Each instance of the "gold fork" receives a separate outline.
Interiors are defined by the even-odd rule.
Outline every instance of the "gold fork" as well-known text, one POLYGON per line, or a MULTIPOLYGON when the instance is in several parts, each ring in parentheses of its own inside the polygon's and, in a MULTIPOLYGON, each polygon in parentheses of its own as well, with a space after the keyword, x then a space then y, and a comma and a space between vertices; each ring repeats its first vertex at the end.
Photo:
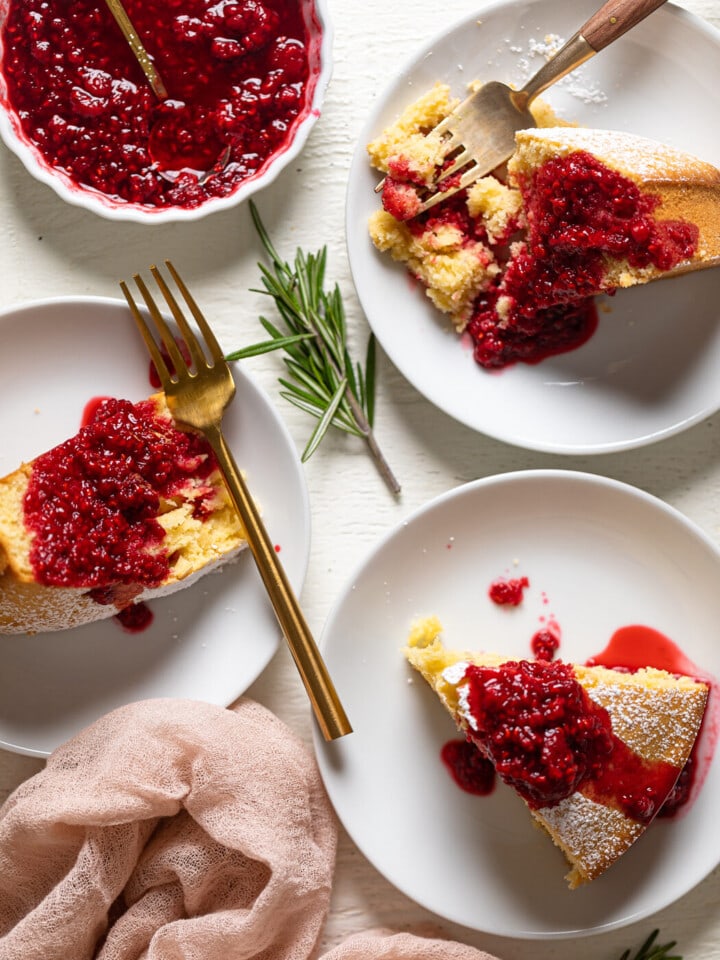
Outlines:
POLYGON ((166 363, 147 319, 137 306, 125 282, 120 285, 160 378, 170 412, 180 427, 199 431, 206 437, 214 452, 246 534, 247 541, 309 696, 315 716, 326 740, 332 740, 353 732, 326 667, 244 479, 225 440, 221 425, 223 413, 235 394, 235 384, 229 367, 208 323, 172 263, 165 260, 166 266, 192 315, 202 336, 205 350, 158 268, 153 265, 150 270, 179 330, 179 338, 165 320, 142 278, 136 274, 133 278, 143 298, 158 337, 167 352, 172 369, 166 363), (182 351, 183 343, 191 360, 188 365, 182 351))
POLYGON ((539 94, 613 42, 663 4, 666 0, 608 0, 519 91, 499 82, 487 82, 462 102, 428 134, 439 139, 440 164, 450 158, 450 165, 439 170, 436 181, 428 186, 431 192, 421 205, 419 212, 425 211, 489 173, 509 158, 515 149, 515 132, 537 125, 529 108, 531 103, 539 94), (461 171, 461 176, 450 185, 445 182, 461 171))
POLYGON ((143 44, 121 0, 106 0, 106 4, 131 48, 153 91, 160 101, 168 98, 168 93, 163 81, 153 61, 143 44))

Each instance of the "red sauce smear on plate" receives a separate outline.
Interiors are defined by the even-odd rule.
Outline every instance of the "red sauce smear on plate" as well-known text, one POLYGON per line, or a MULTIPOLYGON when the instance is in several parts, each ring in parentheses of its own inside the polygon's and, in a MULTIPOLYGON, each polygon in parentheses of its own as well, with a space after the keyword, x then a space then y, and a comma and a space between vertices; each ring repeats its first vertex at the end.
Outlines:
POLYGON ((522 577, 518 578, 498 578, 491 584, 488 593, 491 600, 497 605, 519 606, 523 599, 525 589, 529 587, 529 581, 527 577, 522 577))
POLYGON ((675 643, 659 631, 644 625, 634 624, 620 628, 614 633, 606 647, 587 661, 588 666, 600 665, 613 669, 635 670, 649 666, 669 672, 699 678, 697 668, 685 655, 675 643))
POLYGON ((533 635, 530 643, 532 652, 535 659, 546 661, 552 661, 560 645, 561 634, 559 627, 553 620, 533 635))
POLYGON ((496 779, 495 769, 491 761, 485 758, 473 743, 467 740, 450 740, 441 748, 441 759, 455 782, 463 791, 476 795, 488 795, 494 790, 496 779))

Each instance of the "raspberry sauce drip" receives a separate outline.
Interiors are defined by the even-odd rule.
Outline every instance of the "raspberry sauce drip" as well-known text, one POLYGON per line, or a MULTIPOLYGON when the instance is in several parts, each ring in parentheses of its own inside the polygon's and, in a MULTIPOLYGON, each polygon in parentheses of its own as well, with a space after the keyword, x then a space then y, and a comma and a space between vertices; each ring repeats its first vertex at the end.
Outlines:
POLYGON ((552 356, 577 349, 590 339, 596 331, 599 320, 594 300, 586 299, 542 309, 530 310, 524 315, 515 314, 509 323, 502 321, 497 311, 499 296, 498 289, 480 296, 475 304, 473 316, 468 324, 467 331, 473 343, 473 355, 476 362, 485 369, 500 369, 518 362, 534 365, 552 356))
POLYGON ((560 628, 553 621, 546 626, 535 633, 531 639, 531 649, 535 659, 545 661, 552 661, 560 645, 560 628))
MULTIPOLYGON (((686 675, 712 686, 712 679, 704 675, 671 639, 656 629, 640 624, 633 624, 617 629, 605 648, 587 661, 589 666, 599 665, 632 672, 648 665, 676 675, 686 675)), ((703 736, 698 736, 689 757, 668 797, 658 813, 659 817, 673 817, 684 807, 695 793, 703 778, 699 768, 707 765, 709 758, 700 759, 703 736)), ((702 726, 702 732, 707 733, 707 711, 702 726)), ((714 742, 716 731, 709 737, 714 742)))
POLYGON ((632 624, 618 629, 612 636, 606 647, 587 661, 588 666, 600 665, 613 669, 622 669, 633 671, 649 666, 666 671, 673 674, 694 677, 707 681, 699 676, 699 671, 672 640, 654 628, 639 624, 632 624))
POLYGON ((466 792, 476 795, 484 796, 488 795, 493 791, 496 781, 495 770, 491 761, 485 758, 473 743, 467 740, 450 740, 441 748, 441 759, 457 785, 466 792))
POLYGON ((606 710, 590 698, 575 677, 572 667, 561 662, 511 661, 494 668, 469 665, 465 674, 469 710, 474 722, 468 736, 494 765, 499 777, 511 786, 535 809, 555 805, 582 787, 585 794, 602 803, 617 806, 633 819, 647 824, 655 816, 678 778, 680 771, 669 763, 644 761, 613 734, 611 718, 606 710))
POLYGON ((139 602, 125 607, 118 612, 115 617, 116 621, 121 625, 126 632, 133 633, 138 633, 142 632, 150 627, 154 619, 154 614, 148 605, 143 602, 139 602))
POLYGON ((547 161, 521 186, 527 221, 527 236, 511 257, 497 287, 479 297, 467 329, 473 341, 475 360, 484 367, 497 368, 519 361, 532 363, 579 346, 591 336, 597 325, 597 314, 591 297, 602 290, 612 293, 605 279, 607 258, 627 262, 634 269, 652 267, 665 272, 694 254, 700 234, 696 225, 685 221, 656 219, 661 198, 642 192, 634 182, 611 169, 586 152, 578 151, 547 161))
POLYGON ((45 0, 11 0, 2 36, 7 97, 24 132, 50 165, 64 171, 76 185, 96 190, 118 201, 153 207, 195 207, 212 196, 228 196, 243 181, 260 173, 271 156, 287 146, 295 124, 308 113, 315 76, 309 61, 310 40, 299 0, 220 0, 124 0, 128 13, 163 79, 169 95, 167 100, 158 101, 105 4, 96 0, 75 0, 71 3, 45 0), (203 182, 203 174, 212 168, 226 147, 231 151, 226 166, 203 182), (171 183, 158 169, 180 174, 171 183))
MULTIPOLYGON (((169 559, 162 547, 164 531, 156 519, 163 500, 173 499, 189 481, 207 478, 216 464, 207 442, 197 435, 176 430, 170 419, 156 416, 154 404, 149 400, 134 405, 128 401, 111 399, 99 404, 76 436, 35 459, 24 501, 24 520, 33 537, 30 559, 36 579, 46 585, 95 589, 97 602, 124 605, 143 587, 158 586, 169 574, 169 559), (118 584, 128 586, 118 592, 118 584)), ((197 513, 201 517, 204 507, 201 495, 197 513)))

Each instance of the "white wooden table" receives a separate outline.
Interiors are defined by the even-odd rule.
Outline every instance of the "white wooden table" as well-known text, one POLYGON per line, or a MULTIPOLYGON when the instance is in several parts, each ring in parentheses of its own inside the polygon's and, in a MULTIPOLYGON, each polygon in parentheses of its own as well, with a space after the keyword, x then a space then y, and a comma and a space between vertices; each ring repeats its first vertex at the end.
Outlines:
MULTIPOLYGON (((329 437, 305 468, 311 497, 313 537, 309 570, 302 599, 311 626, 318 635, 333 602, 360 561, 381 536, 427 500, 465 481, 510 470, 551 467, 587 470, 640 486, 676 507, 720 542, 720 416, 715 416, 683 434, 638 451, 595 457, 558 457, 519 450, 470 431, 430 406, 380 353, 378 374, 377 435, 402 483, 402 497, 392 499, 359 443, 340 435, 329 437)), ((248 289, 257 285, 259 251, 246 208, 218 214, 194 224, 148 228, 110 223, 68 206, 27 175, 20 163, 3 148, 0 152, 0 188, 2 307, 56 295, 117 296, 117 281, 163 257, 175 261, 229 348, 258 339, 257 315, 268 305, 248 289)), ((430 0, 415 0, 412 7, 373 0, 360 5, 349 0, 329 0, 335 35, 335 67, 323 114, 300 158, 257 200, 278 247, 289 255, 297 244, 311 250, 329 244, 329 276, 344 289, 353 336, 364 346, 368 328, 354 294, 344 251, 344 202, 348 168, 361 124, 392 69, 450 23, 481 8, 477 0, 455 0, 451 8, 430 0)), ((716 960, 720 955, 720 869, 677 903, 638 925, 585 940, 581 945, 568 941, 536 943, 491 937, 442 923, 444 935, 487 949, 505 960, 575 960, 580 948, 586 960, 615 960, 625 946, 638 945, 655 925, 667 939, 676 938, 686 960, 716 960)), ((366 861, 347 836, 341 836, 332 909, 321 944, 325 950, 352 934, 379 925, 401 930, 439 921, 398 892, 366 861)), ((311 743, 311 722, 308 705, 289 655, 283 645, 263 675, 248 692, 311 743)), ((277 396, 278 357, 271 355, 248 362, 248 368, 274 399, 300 449, 308 436, 310 421, 277 396)), ((0 751, 0 801, 43 766, 39 760, 0 751)), ((720 28, 720 0, 689 0, 684 5, 720 28)), ((13 359, 0 353, 0 372, 13 359)))

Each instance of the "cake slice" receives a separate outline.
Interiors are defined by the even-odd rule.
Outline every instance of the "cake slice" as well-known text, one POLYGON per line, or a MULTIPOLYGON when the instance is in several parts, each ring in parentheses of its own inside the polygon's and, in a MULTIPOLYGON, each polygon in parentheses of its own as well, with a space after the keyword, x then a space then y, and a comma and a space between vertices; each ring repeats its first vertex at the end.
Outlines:
POLYGON ((508 164, 508 181, 521 191, 530 247, 553 261, 558 299, 587 292, 579 288, 580 282, 590 284, 590 293, 634 285, 667 275, 720 264, 720 170, 694 156, 657 141, 624 132, 565 126, 520 131, 516 135, 516 150, 508 164), (562 270, 593 273, 585 279, 576 278, 574 287, 560 287, 562 270))
POLYGON ((720 171, 711 164, 662 143, 627 133, 560 124, 547 109, 537 117, 538 126, 516 134, 516 149, 505 170, 494 172, 427 211, 419 212, 429 183, 437 177, 438 139, 432 128, 455 106, 445 87, 437 86, 409 108, 368 147, 371 164, 383 172, 383 208, 370 215, 369 230, 374 246, 406 265, 436 307, 450 318, 458 333, 469 333, 477 363, 490 369, 521 361, 532 363, 579 346, 592 336, 597 324, 594 296, 720 264, 720 171))
POLYGON ((704 683, 648 667, 632 672, 568 664, 559 661, 511 660, 498 654, 448 650, 442 644, 440 623, 433 617, 415 624, 404 651, 409 662, 432 687, 462 733, 493 763, 499 777, 522 797, 533 817, 564 853, 571 867, 566 879, 571 889, 599 877, 641 836, 671 794, 689 758, 701 726, 709 690, 704 683))
POLYGON ((534 361, 582 345, 594 333, 598 319, 593 297, 720 264, 720 170, 688 154, 661 143, 626 133, 573 127, 551 127, 517 132, 515 152, 508 163, 507 183, 521 194, 521 227, 495 282, 478 293, 467 326, 476 359, 484 367, 500 367, 517 360, 534 361))
POLYGON ((176 429, 161 392, 139 403, 113 399, 102 401, 77 435, 0 479, 0 633, 33 633, 71 628, 128 611, 136 604, 183 588, 236 555, 247 543, 209 444, 197 434, 176 429))

